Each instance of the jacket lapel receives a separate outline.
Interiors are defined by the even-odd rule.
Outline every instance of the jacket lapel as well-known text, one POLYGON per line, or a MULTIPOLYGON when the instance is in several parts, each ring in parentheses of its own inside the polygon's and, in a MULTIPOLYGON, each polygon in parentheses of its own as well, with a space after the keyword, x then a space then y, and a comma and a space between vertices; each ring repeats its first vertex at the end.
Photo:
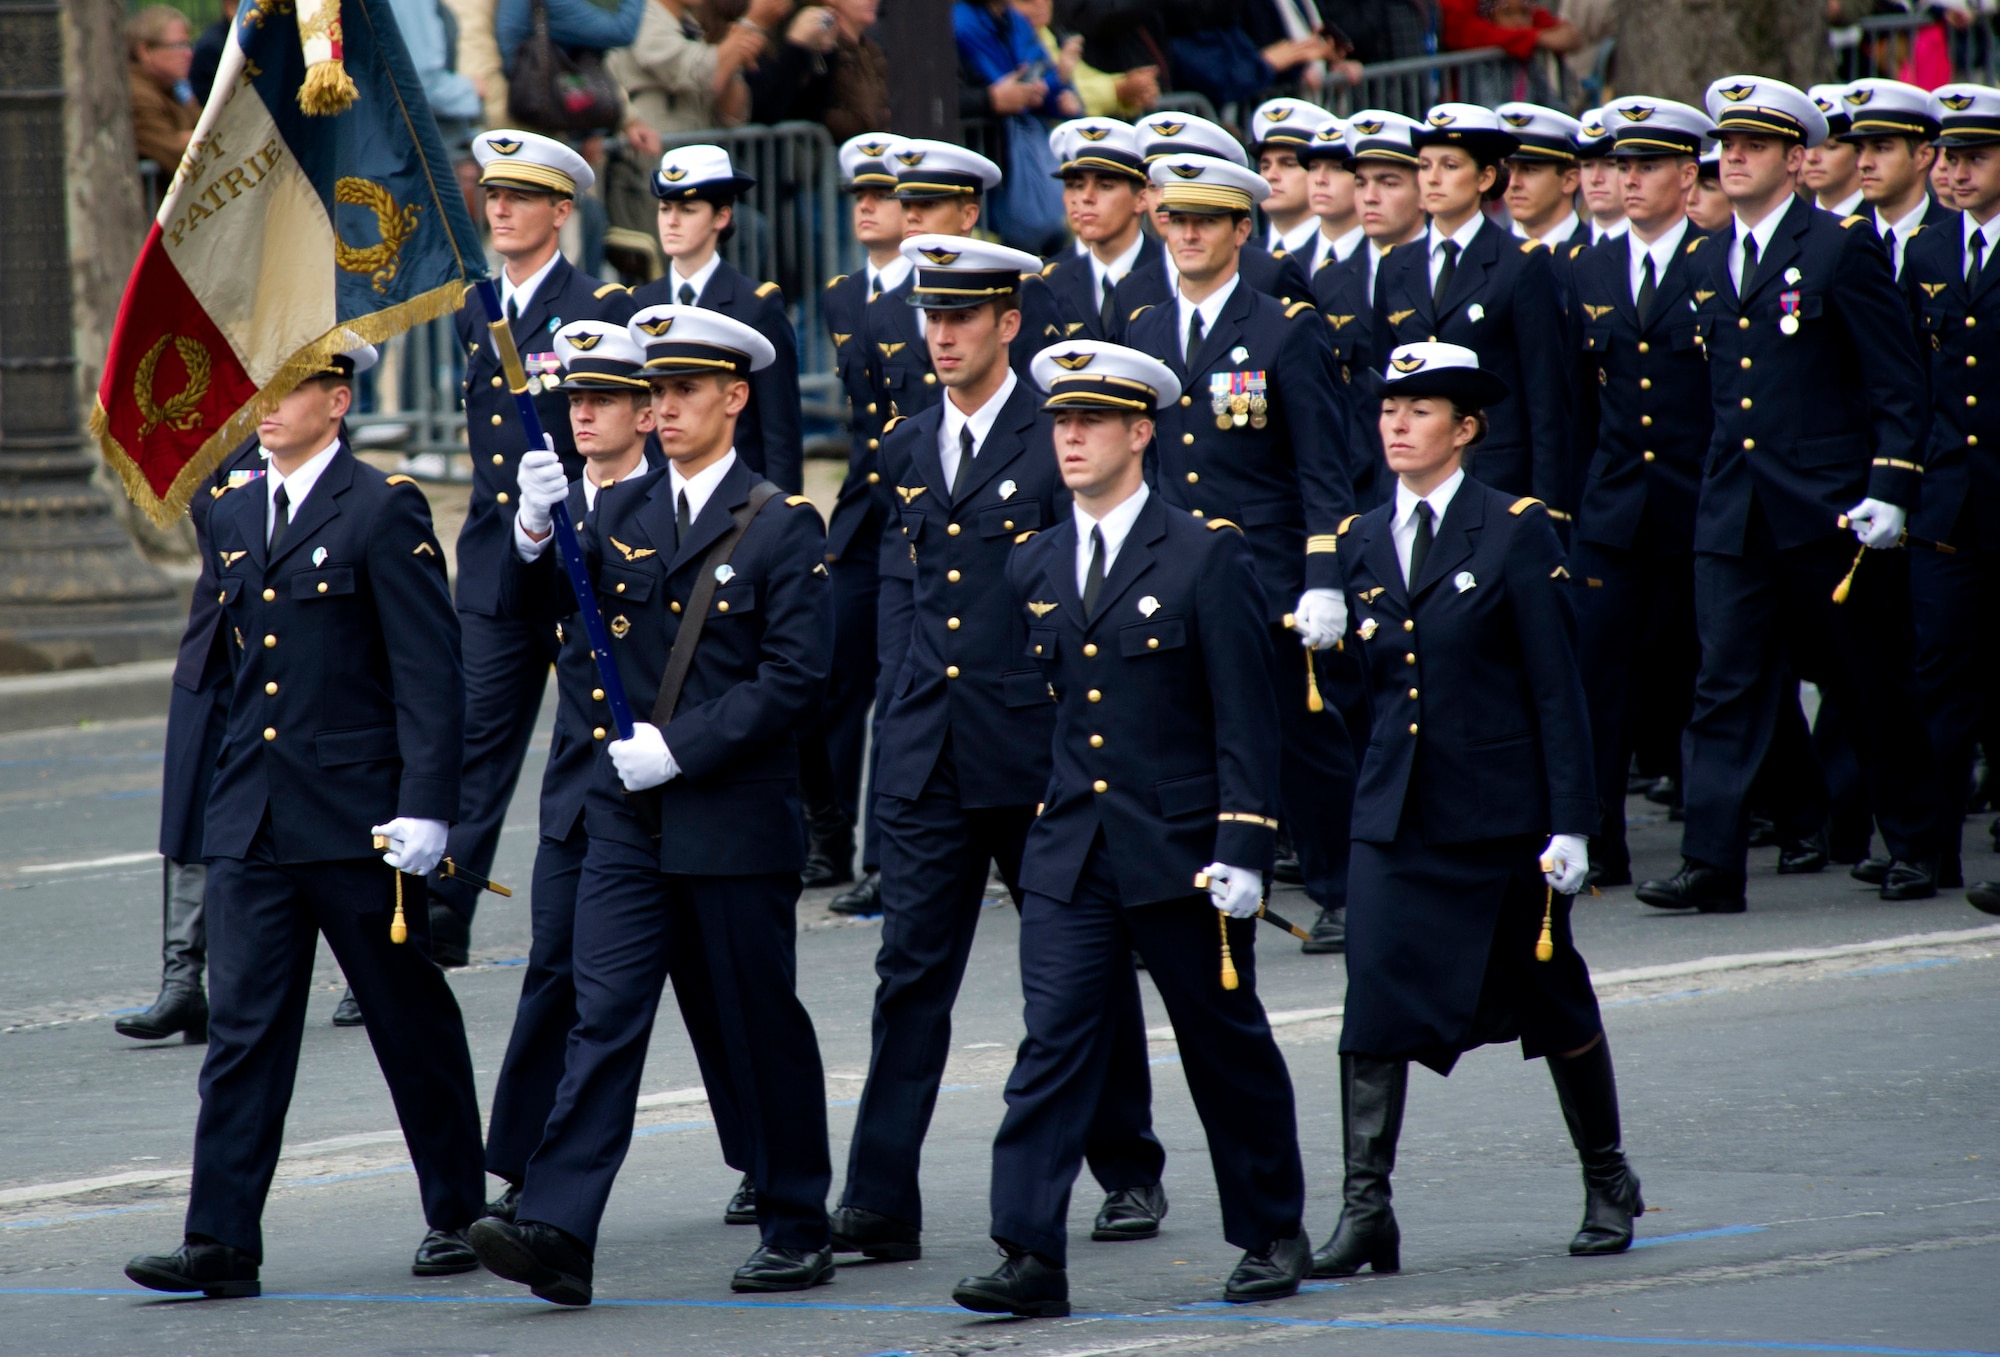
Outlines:
POLYGON ((565 290, 572 270, 566 259, 558 255, 555 265, 536 290, 534 296, 512 325, 517 350, 524 355, 532 351, 545 352, 553 349, 552 335, 540 349, 536 349, 536 336, 548 333, 549 320, 558 319, 555 299, 565 290))
POLYGON ((1401 566, 1394 543, 1394 526, 1398 509, 1392 490, 1388 517, 1384 519, 1379 530, 1363 552, 1363 562, 1380 586, 1403 604, 1406 612, 1409 592, 1404 581, 1401 566))
POLYGON ((725 259, 720 261, 697 299, 697 304, 704 308, 734 314, 729 310, 736 300, 736 280, 737 272, 725 259))
MULTIPOLYGON (((1618 312, 1642 332, 1650 326, 1640 324, 1630 282, 1631 276, 1632 252, 1635 247, 1629 230, 1618 242, 1607 242, 1602 249, 1602 266, 1612 274, 1613 304, 1618 312)), ((1660 303, 1664 298, 1664 280, 1656 279, 1656 298, 1651 317, 1657 317, 1661 311, 1660 303)), ((1579 287, 1576 296, 1578 300, 1589 295, 1579 287)))
POLYGON ((1242 322, 1247 319, 1252 306, 1253 291, 1239 274, 1236 288, 1222 307, 1212 328, 1205 333, 1201 344, 1188 366, 1189 375, 1205 373, 1222 365, 1222 358, 1238 341, 1242 332, 1242 322))
MULTIPOLYGON (((1650 332, 1681 307, 1682 300, 1689 294, 1693 264, 1685 250, 1698 238, 1691 229, 1670 257, 1663 275, 1656 280, 1655 299, 1643 332, 1650 332)), ((1625 239, 1630 240, 1629 230, 1625 239)), ((1629 271, 1626 276, 1629 283, 1629 271)))
POLYGON ((1426 558, 1422 572, 1415 580, 1411 595, 1413 599, 1420 597, 1441 580, 1453 573, 1472 555, 1483 522, 1484 502, 1473 490, 1469 481, 1462 481, 1437 529, 1433 545, 1426 558))
POLYGON ((218 567, 226 568, 221 554, 228 550, 244 550, 257 575, 261 576, 266 568, 266 530, 269 518, 269 488, 267 479, 259 478, 249 482, 238 491, 227 492, 211 512, 209 535, 216 551, 218 567), (229 547, 231 541, 242 542, 240 547, 229 547))
POLYGON ((1483 290, 1487 273, 1493 268, 1503 241, 1508 248, 1519 248, 1510 236, 1486 218, 1460 257, 1435 320, 1440 323, 1483 290))
MULTIPOLYGON (((674 554, 668 571, 676 572, 689 561, 698 557, 732 527, 734 511, 745 503, 755 478, 739 457, 689 527, 689 532, 674 554)), ((666 489, 667 511, 671 523, 673 515, 673 492, 670 475, 660 482, 666 489)))
POLYGON ((1042 602, 1053 600, 1058 605, 1054 611, 1057 621, 1065 621, 1080 633, 1087 629, 1075 576, 1074 564, 1076 543, 1075 523, 1072 515, 1050 532, 1053 542, 1043 574, 1043 587, 1045 591, 1037 601, 1042 602))
POLYGON ((965 473, 966 479, 962 494, 953 504, 969 502, 982 487, 1018 458, 1028 447, 1036 421, 1035 398, 1032 388, 1026 382, 1019 382, 989 432, 984 444, 965 473))
POLYGON ((1158 495, 1150 493, 1115 560, 1099 597, 1097 611, 1087 620, 1086 631, 1093 631, 1117 610, 1116 606, 1121 599, 1151 567, 1155 558, 1154 545, 1165 537, 1165 515, 1158 495))
POLYGON ((2000 253, 2000 245, 1988 250, 1982 261, 1980 273, 1970 286, 1963 280, 1967 258, 1966 242, 1962 225, 1953 224, 1958 228, 1959 236, 1955 258, 1960 291, 1969 293, 1969 300, 1975 302, 1984 296, 2000 278, 2000 262, 1996 262, 1992 256, 2000 253))
POLYGON ((352 480, 354 463, 352 455, 343 442, 309 492, 303 504, 296 507, 278 550, 265 565, 268 571, 306 543, 319 528, 339 513, 337 497, 348 488, 352 480))
POLYGON ((1783 273, 1801 254, 1797 238, 1807 229, 1811 213, 1814 209, 1795 199, 1781 209, 1785 214, 1772 235, 1769 247, 1758 263, 1749 295, 1740 299, 1747 304, 1774 285, 1783 286, 1783 273))

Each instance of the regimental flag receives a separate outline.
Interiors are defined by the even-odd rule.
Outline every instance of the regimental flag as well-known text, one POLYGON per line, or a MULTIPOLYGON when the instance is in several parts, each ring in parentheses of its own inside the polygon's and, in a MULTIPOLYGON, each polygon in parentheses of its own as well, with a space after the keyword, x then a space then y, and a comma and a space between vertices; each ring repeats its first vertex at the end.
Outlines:
POLYGON ((460 306, 467 282, 485 275, 483 254, 432 116, 386 0, 295 0, 247 0, 238 13, 210 98, 137 262, 120 308, 90 426, 133 501, 163 526, 183 512, 196 486, 304 376, 359 340, 377 342, 460 306), (344 102, 344 77, 353 83, 354 97, 344 102))

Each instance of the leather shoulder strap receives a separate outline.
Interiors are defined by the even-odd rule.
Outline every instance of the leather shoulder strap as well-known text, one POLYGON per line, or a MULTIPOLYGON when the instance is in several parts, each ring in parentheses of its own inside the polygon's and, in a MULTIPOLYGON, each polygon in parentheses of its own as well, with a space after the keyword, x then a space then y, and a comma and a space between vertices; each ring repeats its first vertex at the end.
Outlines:
POLYGON ((704 562, 687 606, 665 669, 651 719, 654 725, 664 730, 671 721, 718 585, 717 570, 727 563, 758 512, 773 499, 782 498, 783 492, 770 481, 760 481, 752 488, 746 501, 733 512, 733 527, 714 543, 704 562))

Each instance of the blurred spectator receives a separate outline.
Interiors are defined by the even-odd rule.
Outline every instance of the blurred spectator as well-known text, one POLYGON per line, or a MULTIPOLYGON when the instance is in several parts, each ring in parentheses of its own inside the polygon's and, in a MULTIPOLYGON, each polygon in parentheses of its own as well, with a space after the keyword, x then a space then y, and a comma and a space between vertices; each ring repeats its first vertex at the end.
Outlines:
POLYGON ((1242 27, 1275 73, 1273 86, 1289 91, 1317 91, 1325 88, 1330 72, 1338 83, 1355 84, 1361 79, 1358 61, 1345 60, 1348 51, 1330 38, 1319 0, 1241 0, 1242 27))
POLYGON ((238 6, 237 0, 223 0, 220 17, 212 23, 195 39, 188 79, 193 93, 193 103, 206 105, 223 52, 227 45, 238 6))
MULTIPOLYGON (((649 0, 543 0, 550 39, 558 46, 573 51, 605 52, 630 46, 635 40, 649 0)), ((497 0, 494 18, 495 36, 503 68, 511 72, 517 48, 533 29, 532 0, 497 0)))
POLYGON ((1046 55, 1060 79, 1077 91, 1085 114, 1120 117, 1130 120, 1154 109, 1160 96, 1160 71, 1156 65, 1144 65, 1116 74, 1093 67, 1084 58, 1085 37, 1080 33, 1057 32, 1054 17, 1054 0, 1012 0, 1013 8, 1034 28, 1046 55))
POLYGON ((867 131, 887 128, 890 117, 889 76, 885 51, 866 31, 875 24, 880 0, 828 0, 827 7, 835 17, 830 90, 824 121, 836 144, 867 131))
POLYGON ((189 23, 179 11, 159 4, 138 11, 127 20, 128 72, 137 158, 156 162, 168 177, 175 171, 199 119, 200 105, 193 101, 188 82, 193 53, 189 23))
POLYGON ((456 70, 457 17, 444 10, 439 0, 388 0, 447 150, 457 159, 469 154, 470 138, 480 125, 484 110, 477 88, 456 70))
POLYGON ((827 4, 802 7, 784 27, 782 39, 767 38, 765 54, 747 77, 752 95, 752 122, 767 124, 793 119, 823 122, 837 141, 885 126, 888 119, 888 78, 886 56, 865 30, 874 23, 879 0, 828 0, 827 4))
POLYGON ((1083 107, 1074 89, 1061 78, 1030 22, 1006 0, 957 0, 953 13, 960 67, 976 84, 985 86, 989 112, 998 118, 1029 113, 1047 118, 1080 117, 1083 107))
POLYGON ((1309 22, 1298 0, 1289 0, 1285 16, 1272 8, 1273 0, 1187 0, 1170 27, 1174 85, 1202 93, 1216 108, 1258 100, 1281 87, 1317 86, 1324 82, 1324 63, 1336 56, 1332 43, 1310 28, 1302 38, 1287 37, 1286 17, 1296 24, 1309 22))
POLYGON ((1523 0, 1441 0, 1441 50, 1459 51, 1498 46, 1515 59, 1524 62, 1543 49, 1561 55, 1574 51, 1583 41, 1576 27, 1542 7, 1523 0))
POLYGON ((744 123, 750 113, 750 93, 742 75, 763 52, 765 27, 784 18, 787 0, 760 0, 716 42, 710 44, 685 0, 648 0, 635 44, 608 55, 607 69, 625 90, 636 116, 656 133, 664 134, 744 123))
POLYGON ((1434 0, 1317 0, 1324 19, 1343 34, 1352 45, 1351 58, 1364 64, 1427 56, 1437 17, 1434 0))
POLYGON ((1578 47, 1563 57, 1564 63, 1573 77, 1579 82, 1597 75, 1598 49, 1605 40, 1615 37, 1620 0, 1560 0, 1556 8, 1557 16, 1577 29, 1578 47))
MULTIPOLYGON (((495 20, 496 0, 443 0, 456 19, 459 36, 455 69, 472 83, 482 100, 485 126, 507 126, 507 103, 508 87, 498 48, 495 20)), ((480 213, 474 212, 474 221, 482 220, 480 213)))

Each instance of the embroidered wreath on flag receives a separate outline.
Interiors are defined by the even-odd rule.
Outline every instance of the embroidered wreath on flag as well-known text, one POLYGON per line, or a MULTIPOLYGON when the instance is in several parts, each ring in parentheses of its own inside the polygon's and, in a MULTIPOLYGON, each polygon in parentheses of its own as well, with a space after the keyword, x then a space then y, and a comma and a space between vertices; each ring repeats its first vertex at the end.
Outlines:
POLYGON ((139 431, 141 440, 161 425, 181 431, 191 429, 200 419, 200 403, 208 391, 211 378, 211 359, 205 348, 191 336, 164 334, 155 342, 137 365, 134 377, 134 399, 144 419, 139 431), (188 380, 185 386, 162 405, 156 402, 154 381, 157 367, 170 339, 185 368, 188 380))
POLYGON ((421 204, 410 204, 399 207, 389 190, 379 183, 359 177, 343 177, 336 182, 335 203, 366 207, 373 213, 381 238, 378 244, 362 247, 351 246, 335 232, 336 265, 344 271, 370 274, 375 292, 386 292, 386 283, 395 277, 399 263, 398 256, 405 241, 416 231, 421 204))

